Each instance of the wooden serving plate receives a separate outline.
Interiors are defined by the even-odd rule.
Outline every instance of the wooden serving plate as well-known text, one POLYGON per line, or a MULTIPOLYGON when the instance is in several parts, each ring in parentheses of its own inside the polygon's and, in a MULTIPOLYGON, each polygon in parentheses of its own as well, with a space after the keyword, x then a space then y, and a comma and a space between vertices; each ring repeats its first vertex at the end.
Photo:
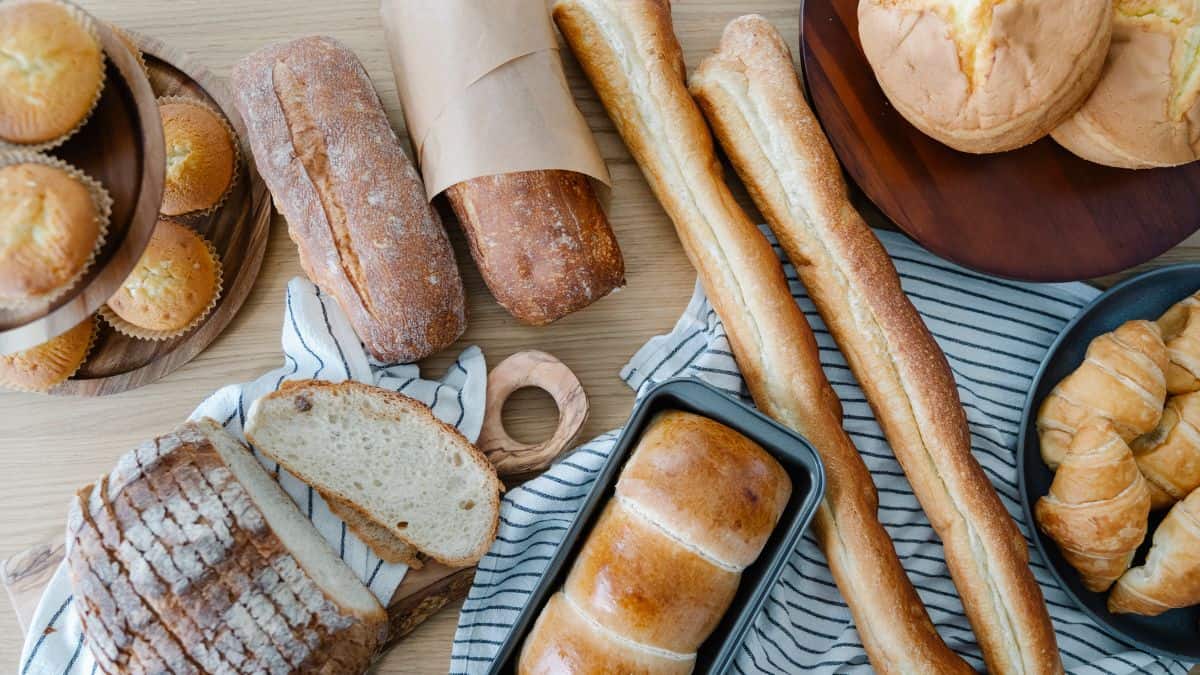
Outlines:
POLYGON ((176 370, 200 353, 226 328, 243 304, 258 274, 264 254, 272 215, 271 197, 244 142, 247 131, 224 83, 188 56, 154 39, 129 32, 144 54, 151 86, 156 97, 183 96, 199 98, 221 109, 242 141, 240 170, 237 183, 223 205, 211 215, 174 217, 201 233, 214 245, 220 256, 223 270, 223 291, 218 304, 202 323, 183 336, 158 342, 129 338, 104 325, 91 355, 78 373, 50 393, 91 396, 113 394, 153 382, 176 370))
POLYGON ((1095 277, 1123 270, 1163 253, 1200 227, 1200 162, 1174 168, 1133 171, 1105 167, 1080 159, 1047 138, 1019 150, 987 156, 960 153, 922 134, 891 107, 862 52, 858 34, 857 0, 814 0, 801 3, 800 50, 806 86, 815 111, 847 173, 890 220, 935 253, 975 269, 1002 276, 1035 281, 1064 281, 1095 277))

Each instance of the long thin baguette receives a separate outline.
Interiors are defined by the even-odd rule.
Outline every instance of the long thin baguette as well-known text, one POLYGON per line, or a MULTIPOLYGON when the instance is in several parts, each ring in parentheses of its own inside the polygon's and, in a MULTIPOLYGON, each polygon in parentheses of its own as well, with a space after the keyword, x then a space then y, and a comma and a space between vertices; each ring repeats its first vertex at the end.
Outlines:
POLYGON ((874 667, 881 673, 971 672, 969 666, 943 643, 902 567, 888 536, 877 518, 878 499, 869 472, 841 425, 841 404, 820 367, 814 335, 790 294, 780 265, 767 241, 734 200, 723 179, 705 123, 685 87, 682 54, 672 30, 667 0, 559 0, 554 7, 555 19, 625 141, 672 220, 709 297, 726 328, 738 362, 757 405, 768 414, 804 434, 820 452, 826 467, 827 493, 814 521, 818 541, 848 604, 874 667))
POLYGON ((948 565, 991 673, 1049 673, 1063 670, 1043 597, 1029 567, 1025 541, 972 453, 967 423, 948 362, 901 287, 889 255, 849 202, 838 161, 802 95, 788 48, 774 28, 762 17, 751 15, 736 19, 726 28, 719 50, 698 67, 690 86, 737 171, 782 244, 863 389, 918 498, 945 547, 948 565))

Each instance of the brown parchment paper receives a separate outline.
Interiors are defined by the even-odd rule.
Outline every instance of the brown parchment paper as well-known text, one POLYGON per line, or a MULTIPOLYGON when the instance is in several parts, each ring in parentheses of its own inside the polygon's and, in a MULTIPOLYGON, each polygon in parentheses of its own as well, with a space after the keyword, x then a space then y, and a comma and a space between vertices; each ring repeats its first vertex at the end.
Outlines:
POLYGON ((545 0, 381 0, 381 13, 395 77, 407 125, 429 200, 455 183, 481 176, 531 170, 554 169, 576 171, 610 186, 610 177, 590 130, 575 104, 562 69, 558 45, 545 0))

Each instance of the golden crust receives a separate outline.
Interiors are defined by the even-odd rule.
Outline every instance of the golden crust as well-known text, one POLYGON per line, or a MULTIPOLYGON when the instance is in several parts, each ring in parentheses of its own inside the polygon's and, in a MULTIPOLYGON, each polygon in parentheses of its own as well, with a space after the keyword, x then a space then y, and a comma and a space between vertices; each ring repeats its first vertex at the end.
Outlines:
POLYGON ((119 290, 107 302, 108 307, 120 318, 138 327, 155 331, 175 331, 184 329, 211 306, 220 284, 218 263, 203 238, 184 225, 165 219, 159 221, 139 262, 119 290))
POLYGON ((40 0, 22 0, 0 4, 0 52, 7 55, 0 63, 0 140, 16 144, 37 144, 52 141, 69 133, 83 122, 93 109, 104 80, 104 63, 102 50, 96 38, 61 4, 40 0))
POLYGON ((0 302, 18 303, 49 295, 73 281, 90 259, 102 233, 98 209, 89 188, 62 168, 32 163, 23 163, 0 167, 0 302))
POLYGON ((43 344, 21 352, 0 356, 0 386, 21 391, 45 392, 70 378, 84 362, 95 338, 97 327, 94 317, 90 317, 75 327, 43 344))
POLYGON ((997 152, 1023 146, 1045 136, 1080 105, 1097 82, 1108 48, 1112 30, 1111 0, 983 0, 975 3, 958 0, 860 0, 858 10, 860 35, 864 51, 885 94, 900 113, 923 132, 955 149, 974 153, 997 152))
POLYGON ((218 204, 231 185, 234 178, 237 154, 227 127, 214 111, 203 105, 173 100, 160 105, 167 159, 167 166, 161 212, 165 215, 177 215, 208 209, 218 204))
POLYGON ((1117 0, 1115 11, 1112 45, 1099 83, 1078 112, 1053 131, 1052 135, 1057 142, 1084 159, 1111 166, 1137 169, 1184 164, 1200 158, 1200 56, 1196 43, 1200 38, 1200 7, 1194 2, 1174 0, 1117 0))

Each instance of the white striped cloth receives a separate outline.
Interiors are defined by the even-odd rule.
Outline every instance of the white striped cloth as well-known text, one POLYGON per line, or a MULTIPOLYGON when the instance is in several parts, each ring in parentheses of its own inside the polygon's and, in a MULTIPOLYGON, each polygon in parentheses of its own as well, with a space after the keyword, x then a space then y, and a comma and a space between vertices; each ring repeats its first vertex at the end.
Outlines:
MULTIPOLYGON (((305 279, 295 278, 288 285, 282 333, 284 365, 251 382, 223 387, 207 399, 192 413, 191 418, 210 417, 223 423, 226 429, 241 439, 248 404, 289 380, 311 378, 335 381, 356 380, 398 391, 427 403, 441 420, 454 425, 473 442, 479 436, 484 408, 487 370, 482 350, 474 346, 464 350, 440 381, 422 379, 416 364, 383 364, 370 359, 335 301, 305 279)), ((22 675, 84 675, 97 673, 96 663, 87 649, 75 608, 65 563, 58 568, 40 602, 25 641, 18 672, 22 675)), ((255 453, 334 549, 385 606, 407 571, 406 565, 384 563, 331 513, 319 494, 272 461, 255 453)))
MULTIPOLYGON (((897 233, 878 233, 896 263, 904 287, 949 358, 969 420, 973 450, 1027 540, 1030 534, 1019 501, 1015 452, 1021 410, 1032 379, 1048 347, 1065 324, 1099 292, 1084 284, 1036 285, 997 280, 962 269, 931 254, 897 233)), ((505 495, 498 540, 482 562, 459 619, 450 669, 453 674, 485 672, 576 513, 617 436, 611 431, 582 446, 540 477, 505 495)), ((875 478, 880 500, 880 516, 914 585, 946 643, 979 670, 985 666, 947 569, 941 545, 914 496, 854 378, 790 265, 785 265, 792 293, 814 327, 825 371, 845 406, 845 424, 875 478)), ((736 673, 866 673, 871 671, 860 639, 811 532, 803 539, 753 627, 733 669, 736 673)), ((653 338, 636 354, 620 375, 640 395, 657 383, 680 375, 698 378, 750 403, 723 328, 698 285, 689 307, 670 334, 653 338)), ((1091 623, 1055 583, 1045 563, 1030 540, 1031 565, 1047 601, 1067 671, 1081 674, 1188 673, 1183 663, 1159 659, 1112 638, 1091 623)))

